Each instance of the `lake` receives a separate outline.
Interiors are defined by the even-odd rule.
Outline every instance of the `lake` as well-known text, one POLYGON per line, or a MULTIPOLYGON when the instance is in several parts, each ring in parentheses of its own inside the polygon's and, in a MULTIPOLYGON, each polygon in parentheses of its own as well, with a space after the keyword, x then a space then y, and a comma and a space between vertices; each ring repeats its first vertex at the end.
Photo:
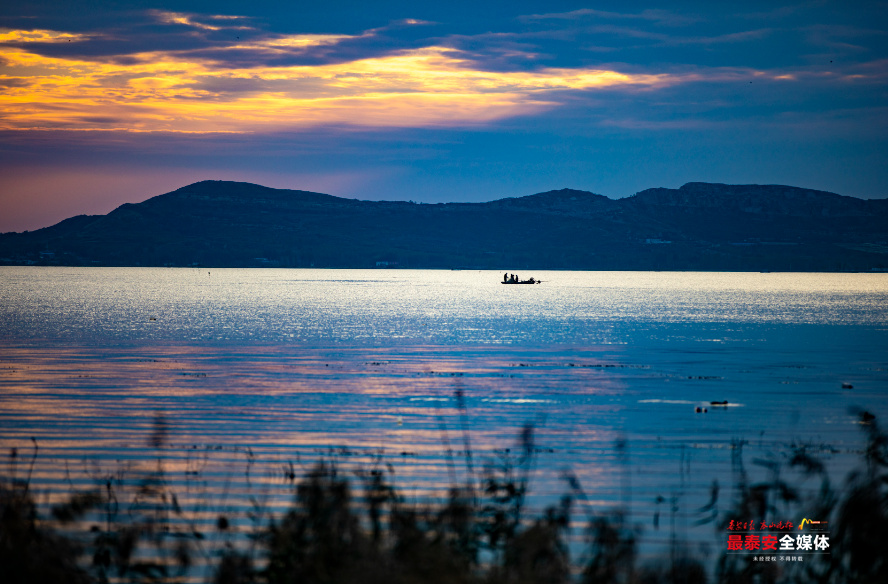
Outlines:
POLYGON ((268 508, 282 511, 291 500, 282 477, 326 457, 352 470, 386 461, 395 473, 397 485, 416 499, 439 497, 452 481, 479 480, 484 467, 520 450, 519 435, 528 424, 534 428, 531 504, 538 510, 569 489, 564 476, 575 475, 585 494, 581 516, 622 505, 644 530, 645 549, 653 553, 677 534, 710 560, 721 551, 705 506, 715 480, 720 485, 719 514, 728 511, 737 470, 731 459, 741 446, 748 471, 764 473, 762 459, 786 470, 791 447, 801 445, 826 462, 836 483, 858 463, 864 444, 858 408, 882 417, 888 413, 888 274, 585 272, 527 272, 544 283, 531 286, 503 286, 502 273, 482 271, 0 267, 0 446, 29 461, 34 437, 39 447, 30 481, 48 502, 125 468, 135 472, 159 458, 149 439, 160 415, 169 430, 162 455, 171 484, 182 488, 182 502, 213 497, 234 515, 250 507, 244 492, 259 485, 268 490, 268 508))

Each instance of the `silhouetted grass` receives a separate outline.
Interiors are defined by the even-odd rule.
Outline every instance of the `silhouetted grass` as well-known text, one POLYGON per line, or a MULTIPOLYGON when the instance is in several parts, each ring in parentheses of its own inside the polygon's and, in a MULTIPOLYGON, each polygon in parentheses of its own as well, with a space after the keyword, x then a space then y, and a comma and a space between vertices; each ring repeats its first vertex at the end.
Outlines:
MULTIPOLYGON (((158 458, 149 470, 101 475, 94 489, 72 493, 41 518, 29 483, 37 452, 37 441, 25 460, 13 449, 0 485, 0 558, 3 582, 187 582, 294 584, 532 584, 592 583, 611 584, 703 584, 709 580, 707 567, 690 553, 674 531, 668 556, 640 562, 637 548, 644 535, 640 527, 629 522, 629 508, 586 516, 583 548, 576 558, 571 557, 576 502, 589 500, 575 476, 565 475, 565 495, 537 516, 527 516, 526 501, 536 451, 533 425, 523 428, 516 446, 476 469, 468 434, 464 429, 466 480, 452 483, 443 502, 408 501, 394 485, 393 468, 381 459, 349 476, 333 459, 320 460, 300 478, 291 464, 284 469, 284 484, 293 490, 293 506, 281 516, 268 511, 261 493, 252 493, 246 517, 237 517, 204 501, 184 510, 166 472, 163 454, 170 430, 165 420, 158 415, 149 441, 158 458), (195 519, 196 511, 216 516, 213 533, 201 531, 195 519)), ((888 439, 870 413, 856 412, 867 442, 860 468, 848 476, 843 487, 835 490, 823 464, 800 445, 787 456, 752 460, 764 470, 765 479, 753 482, 745 465, 742 440, 733 443, 734 497, 728 512, 718 514, 719 487, 714 482, 709 503, 697 510, 701 524, 713 523, 717 549, 724 550, 727 524, 733 519, 767 522, 802 516, 830 520, 830 554, 817 554, 804 562, 753 562, 748 555, 721 553, 710 576, 718 583, 888 583, 888 565, 883 550, 888 529, 888 439)), ((249 483, 254 456, 247 450, 245 475, 249 483)), ((457 402, 463 416, 467 415, 458 393, 457 402)))

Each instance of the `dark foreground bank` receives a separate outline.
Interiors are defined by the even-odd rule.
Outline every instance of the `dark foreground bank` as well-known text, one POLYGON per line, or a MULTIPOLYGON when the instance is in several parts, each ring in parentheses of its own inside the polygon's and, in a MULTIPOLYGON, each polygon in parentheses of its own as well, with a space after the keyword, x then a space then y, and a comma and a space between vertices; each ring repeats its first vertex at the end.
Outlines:
MULTIPOLYGON (((294 494, 292 508, 281 516, 268 511, 269 492, 248 493, 251 506, 241 514, 200 497, 204 483, 199 471, 188 470, 186 487, 174 487, 171 478, 181 470, 170 468, 164 454, 169 430, 164 418, 158 416, 150 441, 158 456, 150 468, 124 470, 97 477, 95 489, 72 493, 50 505, 30 488, 39 445, 10 451, 0 487, 0 559, 4 583, 97 582, 340 583, 642 583, 879 583, 888 581, 888 563, 882 551, 888 534, 888 438, 872 414, 862 411, 856 413, 866 440, 859 467, 836 485, 822 463, 800 446, 776 459, 751 461, 766 471, 764 479, 753 481, 745 466, 742 440, 733 447, 734 484, 727 502, 714 481, 711 499, 701 511, 709 510, 715 549, 722 550, 712 567, 690 554, 673 527, 669 553, 653 558, 638 555, 645 529, 628 523, 626 509, 590 513, 581 503, 589 497, 575 477, 566 474, 562 499, 534 516, 525 509, 536 451, 533 426, 524 427, 515 448, 503 451, 497 461, 479 468, 470 450, 452 450, 450 465, 464 467, 469 480, 452 483, 442 501, 413 501, 394 485, 393 468, 383 460, 349 472, 334 458, 318 461, 299 474, 292 464, 281 467, 280 485, 294 494), (213 532, 198 531, 198 518, 215 516, 213 532)), ((244 471, 249 478, 254 459, 248 449, 244 471)))

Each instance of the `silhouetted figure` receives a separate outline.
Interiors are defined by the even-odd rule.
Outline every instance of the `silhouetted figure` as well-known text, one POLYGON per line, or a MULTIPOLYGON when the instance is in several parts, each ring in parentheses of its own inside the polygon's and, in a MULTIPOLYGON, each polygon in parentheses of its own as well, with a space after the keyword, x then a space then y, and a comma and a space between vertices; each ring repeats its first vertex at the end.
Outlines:
POLYGON ((504 273, 503 280, 503 282, 507 282, 508 280, 508 273, 504 273))

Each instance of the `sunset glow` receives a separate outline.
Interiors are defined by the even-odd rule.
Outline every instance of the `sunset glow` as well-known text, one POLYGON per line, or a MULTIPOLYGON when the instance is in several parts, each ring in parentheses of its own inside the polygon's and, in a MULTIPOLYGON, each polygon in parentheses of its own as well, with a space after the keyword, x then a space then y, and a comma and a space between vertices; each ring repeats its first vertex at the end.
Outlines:
POLYGON ((364 199, 479 202, 568 187, 620 198, 654 185, 673 188, 695 181, 741 184, 787 184, 860 197, 884 197, 888 176, 884 96, 888 73, 883 6, 865 3, 850 10, 831 2, 760 7, 698 3, 686 6, 627 5, 611 0, 595 4, 524 2, 494 7, 475 2, 415 3, 387 0, 361 5, 333 1, 317 4, 166 2, 161 4, 131 0, 102 6, 71 0, 67 2, 5 3, 0 10, 0 232, 40 229, 78 213, 97 214, 205 179, 244 181, 364 199))
MULTIPOLYGON (((219 67, 214 61, 193 59, 187 53, 161 52, 135 54, 125 65, 108 61, 45 57, 20 47, 3 50, 3 80, 16 82, 0 95, 4 130, 121 130, 135 132, 247 132, 270 127, 301 127, 325 124, 407 127, 484 122, 558 106, 556 91, 620 88, 655 88, 683 81, 668 74, 633 74, 601 69, 544 68, 537 71, 496 72, 478 69, 451 48, 433 46, 381 57, 314 66, 219 67)), ((335 43, 346 37, 322 35, 297 35, 232 46, 226 50, 263 52, 335 43)), ((70 35, 48 31, 9 31, 4 37, 12 40, 38 39, 42 42, 67 40, 70 35)), ((184 17, 167 15, 172 22, 184 21, 184 17)))

